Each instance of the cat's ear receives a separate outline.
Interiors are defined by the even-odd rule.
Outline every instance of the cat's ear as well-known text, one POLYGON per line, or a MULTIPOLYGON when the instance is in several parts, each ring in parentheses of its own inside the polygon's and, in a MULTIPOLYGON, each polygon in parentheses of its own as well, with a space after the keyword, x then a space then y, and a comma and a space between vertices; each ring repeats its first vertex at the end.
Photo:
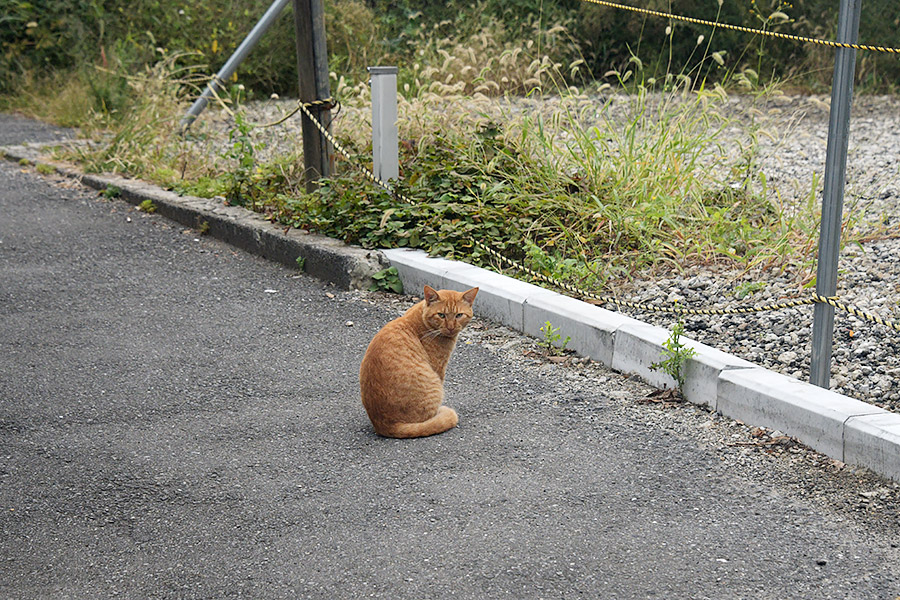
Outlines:
POLYGON ((424 289, 424 296, 426 303, 426 305, 430 305, 436 302, 440 299, 437 291, 431 287, 425 284, 424 289))
POLYGON ((476 287, 463 293, 462 299, 471 306, 474 302, 476 295, 480 288, 476 287))

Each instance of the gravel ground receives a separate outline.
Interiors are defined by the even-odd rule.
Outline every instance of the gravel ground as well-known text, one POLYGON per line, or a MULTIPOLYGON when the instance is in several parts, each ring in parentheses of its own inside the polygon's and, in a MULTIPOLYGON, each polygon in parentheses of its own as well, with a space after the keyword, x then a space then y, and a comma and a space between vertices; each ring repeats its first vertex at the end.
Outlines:
MULTIPOLYGON (((731 95, 721 110, 735 119, 735 126, 725 134, 736 139, 742 134, 738 122, 757 128, 760 147, 759 168, 787 204, 807 199, 816 177, 821 188, 826 149, 829 97, 819 96, 776 96, 763 100, 731 95)), ((854 210, 863 223, 876 222, 886 226, 892 235, 900 235, 900 99, 884 96, 859 96, 853 104, 844 215, 854 210)), ((610 286, 621 298, 640 303, 679 301, 691 308, 730 308, 765 305, 788 299, 808 297, 811 291, 801 285, 812 274, 792 267, 783 272, 749 272, 713 266, 691 267, 680 273, 654 274, 610 286), (748 289, 754 292, 738 300, 748 289)), ((687 337, 801 380, 808 380, 813 306, 742 316, 688 317, 686 321, 687 337)), ((831 386, 835 391, 900 413, 900 333, 837 310, 835 322, 835 344, 831 386)), ((900 239, 882 238, 844 249, 841 256, 838 295, 843 302, 885 319, 900 321, 900 239)), ((299 147, 299 119, 291 119, 278 127, 259 130, 267 155, 299 147)), ((294 105, 294 101, 280 100, 247 105, 248 118, 256 122, 272 122, 294 105)), ((228 114, 209 112, 198 125, 221 136, 229 126, 228 114)), ((634 317, 664 327, 672 326, 672 316, 625 310, 634 317)), ((369 117, 362 111, 348 107, 340 118, 348 120, 369 117)), ((525 99, 515 110, 535 109, 539 102, 525 99)))
MULTIPOLYGON (((885 224, 890 235, 900 236, 900 99, 864 96, 855 100, 851 119, 844 212, 858 211, 863 222, 885 224)), ((804 380, 809 380, 813 306, 761 313, 751 316, 687 317, 685 324, 688 337, 773 370, 804 380)), ((828 97, 779 97, 768 102, 761 116, 764 129, 779 135, 761 138, 761 169, 787 201, 799 201, 808 195, 815 172, 821 181, 824 170, 828 124, 828 97)), ((834 358, 832 364, 831 388, 838 392, 900 413, 900 332, 836 310, 834 358)), ((750 272, 702 267, 662 279, 640 279, 622 287, 629 297, 641 302, 678 300, 688 306, 719 308, 765 305, 808 295, 796 270, 788 269, 785 273, 750 272), (765 286, 743 300, 736 300, 736 293, 760 282, 765 286)), ((841 301, 888 320, 900 321, 900 239, 887 237, 844 248, 840 256, 837 294, 841 301)), ((639 319, 668 328, 672 317, 632 312, 639 319)), ((741 108, 741 99, 733 101, 741 108)))

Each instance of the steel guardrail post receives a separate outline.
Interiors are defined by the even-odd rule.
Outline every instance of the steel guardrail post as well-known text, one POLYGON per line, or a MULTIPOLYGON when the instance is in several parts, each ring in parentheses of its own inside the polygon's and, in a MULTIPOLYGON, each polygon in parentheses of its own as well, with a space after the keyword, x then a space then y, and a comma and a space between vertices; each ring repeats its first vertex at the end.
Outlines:
POLYGON ((224 89, 224 84, 236 71, 238 67, 276 20, 290 0, 275 0, 250 32, 218 72, 211 80, 201 95, 193 104, 181 120, 179 127, 183 134, 207 105, 210 98, 224 89))
POLYGON ((389 183, 392 179, 399 179, 399 161, 398 138, 397 78, 398 68, 394 66, 369 66, 372 106, 373 148, 373 171, 375 176, 382 181, 389 183))
MULTIPOLYGON (((849 132, 849 125, 855 67, 856 49, 843 47, 836 49, 825 166, 821 224, 818 251, 816 283, 816 291, 819 296, 833 297, 836 293, 846 166, 849 132)), ((828 389, 833 348, 834 307, 818 302, 815 306, 812 338, 810 383, 828 389)), ((841 0, 838 24, 837 41, 850 44, 857 43, 860 18, 861 0, 841 0)))

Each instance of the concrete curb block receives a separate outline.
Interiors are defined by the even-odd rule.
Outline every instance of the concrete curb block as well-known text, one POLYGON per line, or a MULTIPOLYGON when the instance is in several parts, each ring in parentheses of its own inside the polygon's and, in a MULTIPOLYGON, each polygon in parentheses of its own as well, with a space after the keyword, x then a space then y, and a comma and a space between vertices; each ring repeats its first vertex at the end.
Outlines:
POLYGON ((816 450, 845 462, 844 441, 846 424, 851 418, 871 415, 890 414, 882 409, 762 368, 723 372, 719 378, 719 389, 717 410, 721 413, 748 423, 778 429, 802 441, 816 450))
MULTIPOLYGON (((0 147, 5 158, 52 165, 62 175, 75 178, 96 189, 119 188, 122 198, 135 205, 151 199, 160 214, 193 229, 205 223, 211 235, 262 257, 296 268, 298 255, 305 259, 305 272, 345 289, 369 287, 372 275, 389 265, 396 267, 405 289, 411 292, 428 286, 461 290, 479 286, 478 315, 541 339, 541 327, 548 321, 564 336, 571 336, 568 347, 619 372, 633 374, 657 387, 673 387, 674 380, 649 366, 659 360, 668 331, 519 280, 461 262, 429 257, 423 251, 403 249, 372 251, 350 247, 334 239, 276 226, 256 214, 239 207, 227 207, 214 200, 181 196, 135 180, 112 176, 84 175, 68 167, 39 159, 40 146, 0 147)), ((864 466, 886 477, 900 480, 900 415, 773 372, 694 341, 684 340, 697 354, 686 362, 684 396, 690 401, 742 421, 783 431, 813 448, 843 462, 864 466)))
MULTIPOLYGON (((900 416, 871 405, 759 367, 749 362, 685 338, 684 343, 697 352, 685 365, 684 395, 690 401, 747 423, 779 430, 798 439, 818 451, 843 462, 864 466, 886 477, 900 479, 900 416)), ((571 336, 568 347, 619 372, 636 375, 656 387, 673 387, 674 381, 667 375, 649 367, 660 359, 663 343, 671 335, 668 331, 566 296, 474 266, 438 258, 430 258, 422 250, 383 250, 386 259, 397 269, 405 289, 412 292, 427 284, 436 288, 465 289, 479 287, 477 314, 535 337, 543 337, 540 327, 548 321, 564 336, 571 336)))
POLYGON ((900 482, 900 415, 886 412, 879 413, 849 418, 845 425, 844 452, 844 462, 864 465, 877 472, 900 482))
POLYGON ((273 224, 260 215, 240 207, 229 207, 216 200, 180 195, 143 182, 118 176, 83 174, 65 165, 50 162, 40 158, 40 146, 10 146, 0 148, 7 159, 18 161, 25 159, 32 163, 49 165, 62 175, 80 180, 84 184, 98 190, 114 187, 120 191, 120 197, 133 205, 139 205, 146 200, 153 201, 158 214, 191 228, 204 228, 207 234, 251 253, 296 269, 298 256, 303 258, 303 270, 314 277, 333 283, 341 289, 367 289, 372 283, 372 276, 387 266, 381 253, 347 245, 335 239, 273 224))

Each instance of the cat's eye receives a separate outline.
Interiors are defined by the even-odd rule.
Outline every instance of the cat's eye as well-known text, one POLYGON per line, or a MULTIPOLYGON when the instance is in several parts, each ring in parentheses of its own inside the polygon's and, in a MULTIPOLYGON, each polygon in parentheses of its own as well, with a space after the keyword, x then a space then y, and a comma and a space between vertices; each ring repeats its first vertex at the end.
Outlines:
POLYGON ((457 313, 456 316, 457 319, 460 319, 464 317, 464 314, 460 313, 457 313))
POLYGON ((437 316, 442 319, 446 318, 446 317, 445 313, 437 313, 437 316))

